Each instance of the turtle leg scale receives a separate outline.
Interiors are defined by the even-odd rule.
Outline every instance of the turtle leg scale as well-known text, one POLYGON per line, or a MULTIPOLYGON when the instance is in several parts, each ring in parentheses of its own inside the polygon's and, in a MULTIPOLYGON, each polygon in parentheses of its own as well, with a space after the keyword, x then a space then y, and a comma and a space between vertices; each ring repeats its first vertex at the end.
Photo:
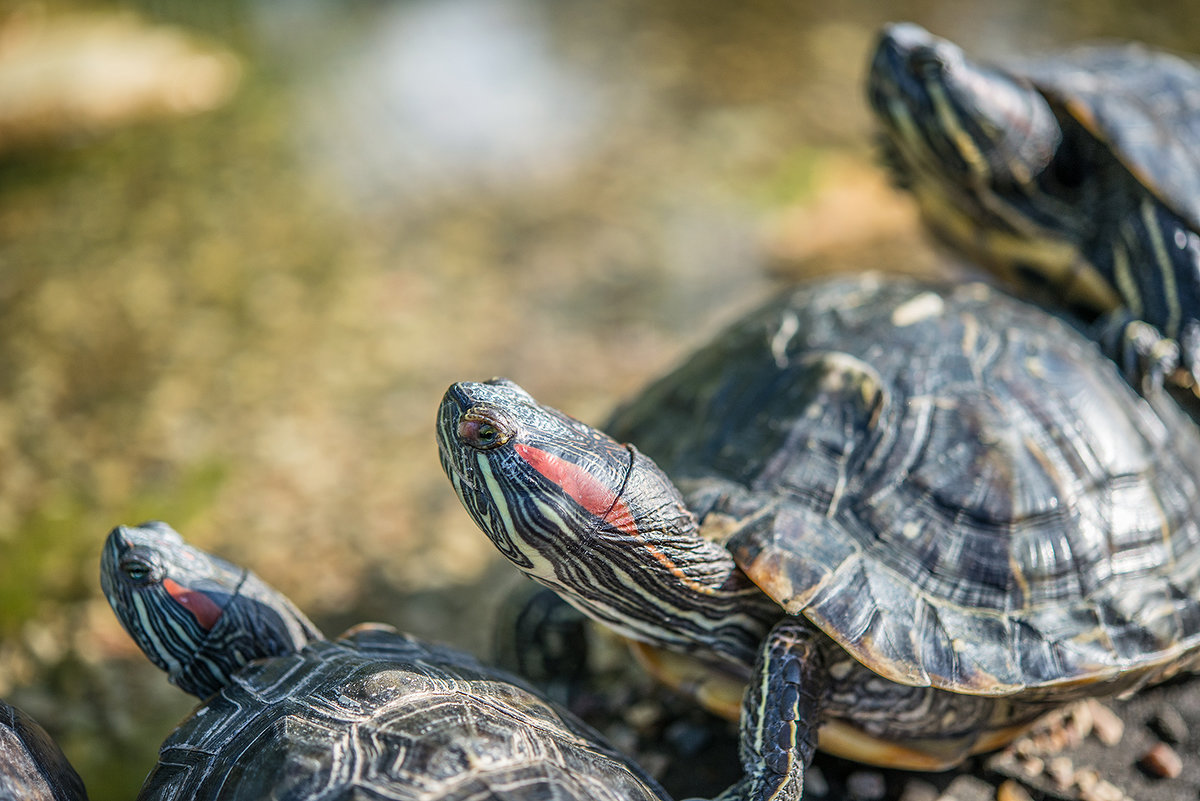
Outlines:
POLYGON ((744 697, 740 731, 740 757, 746 772, 746 777, 723 793, 717 801, 798 801, 802 797, 804 774, 815 753, 819 718, 824 694, 823 661, 817 645, 817 635, 807 623, 797 618, 787 618, 776 625, 765 639, 757 659, 754 676, 744 697))

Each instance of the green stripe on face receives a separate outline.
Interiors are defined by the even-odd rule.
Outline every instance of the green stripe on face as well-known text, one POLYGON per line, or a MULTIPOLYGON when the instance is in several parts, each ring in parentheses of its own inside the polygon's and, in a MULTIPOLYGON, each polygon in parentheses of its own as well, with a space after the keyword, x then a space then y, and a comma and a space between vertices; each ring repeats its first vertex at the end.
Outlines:
POLYGON ((954 148, 956 154, 960 157, 971 173, 982 184, 991 178, 991 171, 987 160, 971 135, 962 125, 956 106, 950 102, 943 87, 935 83, 930 83, 927 88, 945 142, 954 148))

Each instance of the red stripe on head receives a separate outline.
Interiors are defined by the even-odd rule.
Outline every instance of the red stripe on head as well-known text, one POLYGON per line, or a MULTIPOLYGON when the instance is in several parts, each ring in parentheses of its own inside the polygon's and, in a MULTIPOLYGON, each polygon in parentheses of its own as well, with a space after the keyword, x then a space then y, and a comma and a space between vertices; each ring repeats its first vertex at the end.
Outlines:
POLYGON ((209 596, 202 592, 189 590, 171 579, 167 578, 162 581, 163 586, 174 600, 189 611, 205 630, 211 630, 222 614, 222 608, 215 603, 209 596))
POLYGON ((518 442, 514 447, 519 456, 539 473, 561 489, 587 511, 629 534, 637 534, 636 522, 627 506, 621 501, 613 490, 587 471, 579 466, 540 449, 518 442))

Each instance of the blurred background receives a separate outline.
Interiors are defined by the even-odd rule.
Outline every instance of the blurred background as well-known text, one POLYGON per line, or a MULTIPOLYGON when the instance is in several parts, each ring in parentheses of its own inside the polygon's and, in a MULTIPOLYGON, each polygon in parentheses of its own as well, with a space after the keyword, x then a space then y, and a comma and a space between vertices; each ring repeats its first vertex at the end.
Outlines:
POLYGON ((441 394, 451 381, 509 375, 543 400, 591 423, 779 283, 839 269, 939 270, 906 200, 894 194, 876 165, 861 84, 874 33, 885 20, 913 19, 984 57, 1002 58, 1082 39, 1117 36, 1200 53, 1200 14, 1193 0, 967 2, 615 0, 145 0, 138 2, 2 2, 0 6, 0 695, 29 711, 58 738, 98 801, 131 797, 154 761, 158 742, 192 706, 132 645, 98 592, 98 551, 113 525, 163 518, 196 544, 250 566, 306 609, 329 634, 369 618, 485 654, 492 607, 515 579, 462 511, 438 465, 431 423, 441 394))

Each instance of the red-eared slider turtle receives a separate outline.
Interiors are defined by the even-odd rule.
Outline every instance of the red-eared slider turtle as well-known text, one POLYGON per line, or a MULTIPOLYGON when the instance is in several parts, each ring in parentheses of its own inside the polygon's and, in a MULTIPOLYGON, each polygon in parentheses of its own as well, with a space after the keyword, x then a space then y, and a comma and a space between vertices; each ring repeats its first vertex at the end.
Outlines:
POLYGON ((0 801, 87 801, 87 795, 82 781, 58 746, 40 725, 28 715, 0 699, 0 801))
POLYGON ((385 626, 365 624, 330 642, 285 598, 248 571, 189 546, 164 523, 114 529, 104 546, 101 575, 105 594, 121 622, 146 653, 179 687, 207 699, 167 738, 138 798, 150 801, 196 799, 326 801, 332 799, 551 801, 658 801, 666 796, 656 784, 584 725, 506 675, 451 649, 423 643, 385 626))
POLYGON ((1098 315, 1095 333, 1132 379, 1152 387, 1166 377, 1195 389, 1200 375, 1200 70, 1193 62, 1137 44, 1083 46, 1044 58, 1024 60, 1007 69, 972 63, 956 45, 908 23, 885 27, 870 66, 868 99, 883 127, 886 152, 900 183, 910 188, 934 232, 1043 300, 1070 304, 1087 315, 1098 315))
POLYGON ((1004 743, 1040 712, 1074 697, 1128 690, 1183 668, 1200 643, 1200 439, 1189 421, 1169 402, 1160 413, 1133 391, 1091 341, 1054 316, 977 283, 950 288, 865 276, 820 283, 788 292, 734 325, 614 416, 607 434, 547 407, 506 379, 452 385, 439 407, 437 431, 443 467, 468 512, 508 559, 595 619, 644 644, 643 651, 675 685, 701 680, 698 696, 719 705, 711 690, 723 675, 745 682, 740 755, 748 774, 737 798, 797 799, 819 726, 821 748, 859 761, 936 770, 1004 743), (702 668, 681 681, 681 661, 671 651, 702 668))

